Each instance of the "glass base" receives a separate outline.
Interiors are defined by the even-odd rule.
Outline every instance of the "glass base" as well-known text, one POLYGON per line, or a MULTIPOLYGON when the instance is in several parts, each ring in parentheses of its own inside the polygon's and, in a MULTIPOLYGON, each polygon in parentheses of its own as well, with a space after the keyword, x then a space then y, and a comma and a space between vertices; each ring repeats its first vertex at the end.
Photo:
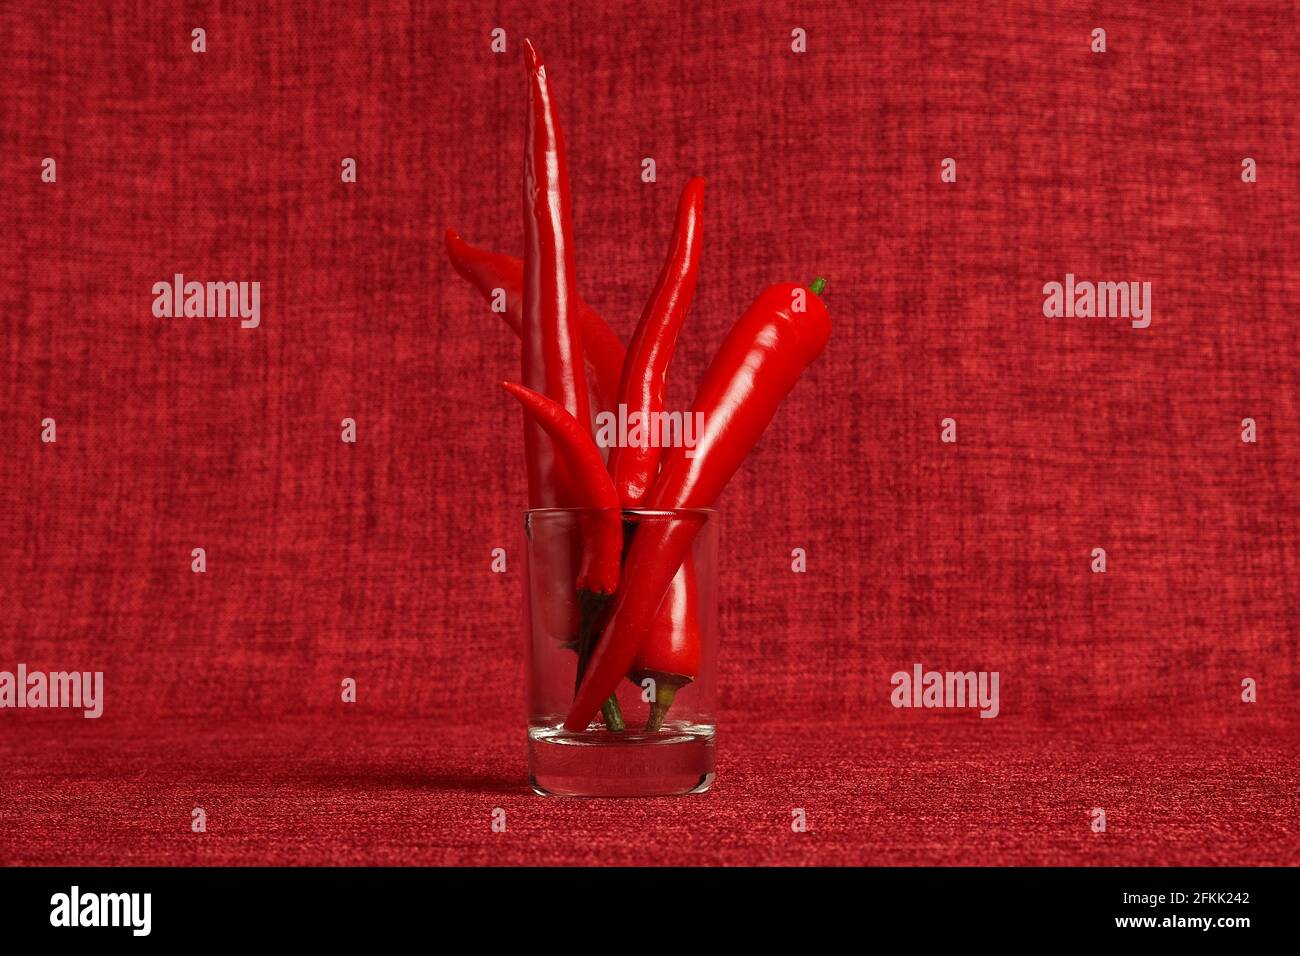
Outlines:
POLYGON ((611 733, 602 729, 573 734, 557 726, 533 726, 529 732, 529 756, 530 782, 535 792, 542 795, 597 797, 642 797, 700 793, 709 789, 714 778, 714 727, 670 721, 658 733, 611 733))

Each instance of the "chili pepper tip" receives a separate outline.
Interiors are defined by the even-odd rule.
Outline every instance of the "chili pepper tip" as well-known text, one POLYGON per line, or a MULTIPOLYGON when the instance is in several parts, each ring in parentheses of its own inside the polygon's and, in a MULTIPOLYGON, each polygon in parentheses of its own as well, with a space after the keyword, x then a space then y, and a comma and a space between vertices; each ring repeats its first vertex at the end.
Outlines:
POLYGON ((809 287, 812 294, 820 295, 825 288, 827 280, 822 277, 816 277, 809 287))
POLYGON ((535 71, 543 65, 540 57, 529 38, 525 38, 523 42, 527 66, 531 71, 535 71))

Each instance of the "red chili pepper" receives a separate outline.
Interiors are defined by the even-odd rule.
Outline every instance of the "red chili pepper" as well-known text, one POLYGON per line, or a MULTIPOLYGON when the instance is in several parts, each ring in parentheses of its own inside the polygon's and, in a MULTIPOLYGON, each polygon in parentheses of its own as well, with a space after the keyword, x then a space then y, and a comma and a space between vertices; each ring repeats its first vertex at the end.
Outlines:
MULTIPOLYGON (((567 162, 562 136, 550 94, 546 70, 530 41, 524 41, 529 80, 524 187, 525 224, 524 305, 521 327, 523 383, 559 403, 590 435, 591 417, 583 366, 583 354, 576 313, 574 265, 567 162)), ((539 425, 526 421, 525 435, 530 507, 571 505, 575 501, 574 477, 558 462, 539 425)))
MULTIPOLYGON (((491 303, 496 289, 504 289, 506 311, 501 315, 517 336, 521 334, 524 304, 523 283, 523 262, 514 257, 473 246, 462 239, 454 229, 447 229, 446 242, 449 259, 458 273, 479 290, 485 299, 491 303)), ((625 353, 620 339, 597 312, 575 292, 575 298, 592 408, 615 409, 625 353)))
MULTIPOLYGON (((581 681, 591 656, 593 640, 607 605, 618 585, 622 552, 622 518, 617 495, 599 452, 588 432, 559 404, 533 390, 508 382, 502 386, 521 403, 526 411, 550 436, 574 483, 578 506, 585 509, 579 513, 582 543, 582 558, 576 581, 580 618, 574 649, 579 653, 575 681, 581 681)), ((601 706, 605 723, 611 732, 622 732, 625 727, 617 697, 611 693, 601 706)))
MULTIPOLYGON (((648 440, 641 446, 617 447, 610 454, 609 468, 624 506, 637 507, 648 494, 657 474, 661 448, 650 441, 655 413, 663 410, 667 369, 675 349, 677 336, 693 297, 700 261, 704 180, 696 176, 683 190, 667 259, 629 347, 620 388, 619 403, 626 406, 628 418, 640 412, 648 440)), ((696 577, 689 558, 671 581, 669 592, 660 604, 653 627, 627 676, 639 685, 648 678, 654 682, 655 696, 645 728, 648 733, 658 730, 678 689, 696 678, 701 654, 696 577)))
POLYGON ((502 386, 522 404, 527 414, 550 436, 572 482, 576 507, 592 510, 581 513, 585 523, 583 555, 576 583, 577 590, 600 595, 612 595, 618 586, 622 548, 622 518, 617 494, 590 433, 558 403, 531 389, 507 381, 502 386))
MULTIPOLYGON (((808 290, 787 282, 767 288, 734 326, 705 374, 691 409, 704 414, 704 428, 689 459, 684 448, 671 448, 663 457, 662 469, 647 503, 651 509, 689 509, 710 507, 770 422, 776 410, 809 363, 822 351, 830 334, 829 317, 819 296, 825 281, 818 278, 808 290)), ((648 638, 661 602, 703 523, 703 515, 687 512, 673 519, 647 523, 638 529, 624 565, 623 577, 628 583, 615 602, 610 620, 593 654, 578 693, 563 726, 572 733, 585 730, 598 708, 627 672, 648 638)))
POLYGON ((618 404, 626 406, 628 421, 638 414, 643 424, 646 440, 641 444, 615 447, 610 453, 608 466, 623 504, 628 507, 637 507, 649 492, 656 476, 661 450, 657 441, 653 441, 655 416, 664 406, 666 372, 673 354, 679 330, 692 301, 698 274, 701 249, 701 220, 704 180, 697 177, 690 180, 681 195, 668 257, 630 343, 623 368, 618 404))
POLYGON ((689 554, 673 578, 668 592, 660 604, 651 632, 629 671, 629 678, 639 686, 648 678, 654 681, 655 696, 645 728, 648 733, 659 730, 678 690, 695 679, 699 669, 702 648, 698 617, 698 586, 692 559, 689 554))
POLYGON ((445 232, 445 242, 449 260, 459 275, 479 290, 485 300, 491 303, 497 289, 505 290, 506 310, 502 316, 517 336, 521 334, 523 307, 523 263, 520 259, 474 246, 465 241, 455 229, 449 228, 445 232))

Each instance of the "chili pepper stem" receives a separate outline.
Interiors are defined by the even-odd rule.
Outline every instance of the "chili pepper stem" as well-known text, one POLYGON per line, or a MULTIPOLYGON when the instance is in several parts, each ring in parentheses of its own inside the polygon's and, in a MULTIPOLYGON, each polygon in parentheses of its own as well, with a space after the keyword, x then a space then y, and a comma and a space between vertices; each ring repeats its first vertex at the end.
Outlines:
POLYGON ((634 682, 638 683, 647 678, 653 679, 655 687, 655 698, 651 705, 647 721, 644 728, 645 732, 652 733, 661 729, 667 714, 674 701, 676 693, 693 679, 689 677, 657 671, 643 671, 634 674, 634 682))
MULTIPOLYGON (((614 732, 622 732, 626 726, 616 694, 611 694, 602 707, 602 714, 608 729, 614 732)), ((578 639, 564 642, 563 647, 578 654, 580 650, 578 639)))
POLYGON ((613 733, 621 733, 625 731, 626 727, 619 703, 616 694, 611 694, 602 705, 602 715, 607 729, 613 733))
POLYGON ((656 683, 656 695, 655 700, 651 705, 648 718, 644 730, 648 733, 656 732, 661 728, 678 688, 670 683, 656 683))
MULTIPOLYGON (((579 634, 575 645, 578 655, 574 693, 580 685, 601 627, 605 611, 612 600, 612 595, 601 594, 580 589, 578 596, 580 615, 579 634)), ((616 693, 612 693, 602 705, 601 710, 606 727, 611 733, 622 733, 626 727, 616 693)))
POLYGON ((584 677, 598 631, 598 623, 603 611, 610 601, 610 596, 598 594, 585 590, 578 590, 578 603, 580 615, 579 630, 577 641, 578 660, 575 678, 575 692, 584 677))

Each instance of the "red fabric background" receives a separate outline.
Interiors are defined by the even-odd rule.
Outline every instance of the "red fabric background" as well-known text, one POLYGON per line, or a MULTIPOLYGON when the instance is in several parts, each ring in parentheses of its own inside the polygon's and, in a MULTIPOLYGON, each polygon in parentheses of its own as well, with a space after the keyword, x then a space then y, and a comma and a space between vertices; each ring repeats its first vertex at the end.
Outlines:
POLYGON ((0 668, 104 670, 106 716, 0 711, 0 863, 384 862, 1297 863, 1297 364, 1300 46, 1291 5, 922 3, 531 5, 130 3, 77 2, 0 7, 0 364, 0 589, 0 668), (833 339, 722 500, 722 706, 718 787, 704 797, 636 802, 540 800, 525 789, 519 561, 490 574, 491 548, 519 549, 524 486, 518 414, 495 384, 518 368, 513 338, 445 263, 442 228, 519 254, 523 36, 547 57, 570 148, 581 289, 626 337, 658 270, 679 188, 692 173, 707 176, 704 272, 671 379, 679 408, 729 324, 767 282, 828 276, 833 339), (1002 673, 1001 717, 892 709, 889 675, 914 664, 1002 673), (1155 320, 1145 331, 1118 320, 1043 319, 1041 287, 1064 276, 1152 282, 1155 320), (261 281, 263 326, 242 331, 234 320, 153 318, 151 285, 178 272, 195 279, 261 281), (357 705, 337 702, 343 676, 359 680, 357 705), (189 833, 193 805, 209 809, 209 833, 189 833), (358 159, 359 182, 339 182, 341 157, 358 159), (190 549, 207 548, 208 574, 190 573, 190 549), (938 442, 942 418, 958 420, 959 443, 938 442), (1108 833, 1088 830, 1093 806, 1108 808, 1108 833), (358 420, 358 444, 339 442, 341 418, 358 420), (808 574, 789 572, 791 548, 808 550, 808 574), (791 808, 808 810, 809 833, 790 833, 791 808), (1259 421, 1258 444, 1238 440, 1243 417, 1259 421), (1240 702, 1242 677, 1259 681, 1259 703, 1240 702), (1108 573, 1089 573, 1092 548, 1107 548, 1108 573), (58 184, 39 181, 44 156, 58 160, 58 184), (39 442, 44 417, 58 420, 58 444, 39 442), (508 54, 488 50, 495 26, 508 30, 508 54), (790 53, 792 28, 808 30, 808 53, 790 53), (1093 26, 1109 34, 1104 56, 1088 51, 1093 26), (658 183, 640 182, 641 158, 657 159, 658 183), (508 808, 507 833, 489 831, 493 807, 508 808), (938 181, 943 157, 958 160, 958 182, 938 181), (208 53, 189 52, 193 27, 207 29, 208 53), (1244 156, 1259 162, 1258 183, 1239 181, 1244 156))

